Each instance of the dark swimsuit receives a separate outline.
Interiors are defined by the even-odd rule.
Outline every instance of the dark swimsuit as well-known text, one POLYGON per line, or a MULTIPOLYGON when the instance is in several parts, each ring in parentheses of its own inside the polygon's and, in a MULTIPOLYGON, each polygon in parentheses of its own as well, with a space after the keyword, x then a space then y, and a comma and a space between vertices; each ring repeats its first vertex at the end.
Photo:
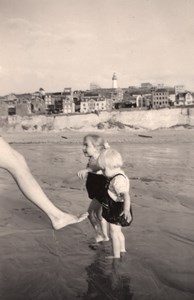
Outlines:
POLYGON ((107 182, 105 187, 103 199, 102 204, 102 209, 103 207, 102 214, 103 218, 109 223, 120 225, 123 227, 129 226, 133 220, 132 208, 131 204, 130 207, 131 219, 129 223, 125 218, 124 215, 120 216, 120 215, 123 211, 124 207, 124 202, 117 202, 115 201, 109 196, 108 191, 109 186, 112 179, 119 175, 124 175, 120 173, 118 174, 117 174, 111 178, 107 179, 107 182))
POLYGON ((95 199, 99 202, 102 203, 102 201, 104 194, 105 188, 107 183, 107 179, 105 176, 98 174, 92 173, 88 173, 87 179, 86 182, 86 188, 88 193, 88 197, 91 199, 95 199))

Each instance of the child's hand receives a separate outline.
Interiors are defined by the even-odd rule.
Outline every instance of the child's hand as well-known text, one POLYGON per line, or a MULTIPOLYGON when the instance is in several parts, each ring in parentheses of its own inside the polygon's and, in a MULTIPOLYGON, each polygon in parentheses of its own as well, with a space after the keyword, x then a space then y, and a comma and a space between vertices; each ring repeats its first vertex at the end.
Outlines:
POLYGON ((78 175, 79 178, 84 179, 85 179, 88 173, 88 170, 86 169, 82 170, 80 170, 77 175, 78 175))
POLYGON ((120 215, 120 216, 124 215, 124 219, 125 218, 127 222, 130 222, 132 218, 130 211, 123 211, 120 215))

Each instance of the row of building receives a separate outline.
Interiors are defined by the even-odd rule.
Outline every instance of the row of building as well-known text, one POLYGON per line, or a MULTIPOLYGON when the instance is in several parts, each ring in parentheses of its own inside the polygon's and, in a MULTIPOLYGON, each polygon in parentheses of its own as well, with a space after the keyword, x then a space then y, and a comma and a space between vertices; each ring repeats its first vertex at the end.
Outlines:
POLYGON ((183 86, 168 87, 160 86, 155 87, 148 83, 144 83, 139 87, 133 87, 131 86, 125 89, 122 89, 115 86, 110 89, 103 89, 93 85, 91 90, 85 91, 74 91, 70 88, 65 88, 62 92, 50 93, 46 93, 44 89, 42 88, 31 94, 22 94, 18 95, 12 94, 0 97, 0 115, 4 116, 16 114, 22 116, 34 114, 59 114, 88 113, 104 111, 110 111, 113 109, 127 108, 146 109, 156 109, 173 106, 187 106, 194 105, 194 94, 185 90, 183 86))
POLYGON ((33 94, 18 94, 20 95, 10 94, 0 98, 0 115, 4 116, 9 115, 14 115, 14 114, 22 116, 33 114, 61 114, 84 113, 104 111, 109 110, 107 111, 112 111, 112 101, 111 97, 106 97, 100 93, 87 91, 88 92, 78 91, 73 92, 71 88, 65 88, 63 92, 47 93, 41 88, 33 94))

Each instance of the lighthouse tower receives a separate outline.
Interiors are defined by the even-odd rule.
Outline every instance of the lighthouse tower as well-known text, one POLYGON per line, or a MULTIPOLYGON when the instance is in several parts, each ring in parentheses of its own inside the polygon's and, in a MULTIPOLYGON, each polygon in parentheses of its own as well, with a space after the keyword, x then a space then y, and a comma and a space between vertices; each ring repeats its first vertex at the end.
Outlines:
POLYGON ((113 73, 112 82, 112 87, 113 89, 117 89, 117 78, 116 73, 113 73))

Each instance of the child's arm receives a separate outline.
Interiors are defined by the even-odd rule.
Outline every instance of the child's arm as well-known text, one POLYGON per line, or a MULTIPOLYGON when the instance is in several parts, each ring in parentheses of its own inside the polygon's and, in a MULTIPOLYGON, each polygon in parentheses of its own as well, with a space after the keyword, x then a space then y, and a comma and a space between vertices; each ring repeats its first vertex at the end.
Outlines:
POLYGON ((124 199, 124 203, 123 212, 119 215, 124 215, 124 218, 129 222, 131 221, 132 217, 130 211, 130 207, 131 203, 129 191, 130 187, 130 184, 127 179, 123 175, 119 175, 114 178, 113 185, 114 190, 118 197, 116 201, 123 201, 124 199))
POLYGON ((88 167, 89 168, 84 169, 79 171, 77 175, 78 175, 79 178, 84 179, 85 179, 88 173, 93 171, 92 170, 92 169, 88 167))
POLYGON ((124 201, 124 208, 122 213, 120 214, 123 215, 124 215, 125 219, 129 222, 130 222, 132 217, 130 211, 130 205, 131 201, 130 200, 130 196, 128 192, 126 192, 122 194, 124 201))

